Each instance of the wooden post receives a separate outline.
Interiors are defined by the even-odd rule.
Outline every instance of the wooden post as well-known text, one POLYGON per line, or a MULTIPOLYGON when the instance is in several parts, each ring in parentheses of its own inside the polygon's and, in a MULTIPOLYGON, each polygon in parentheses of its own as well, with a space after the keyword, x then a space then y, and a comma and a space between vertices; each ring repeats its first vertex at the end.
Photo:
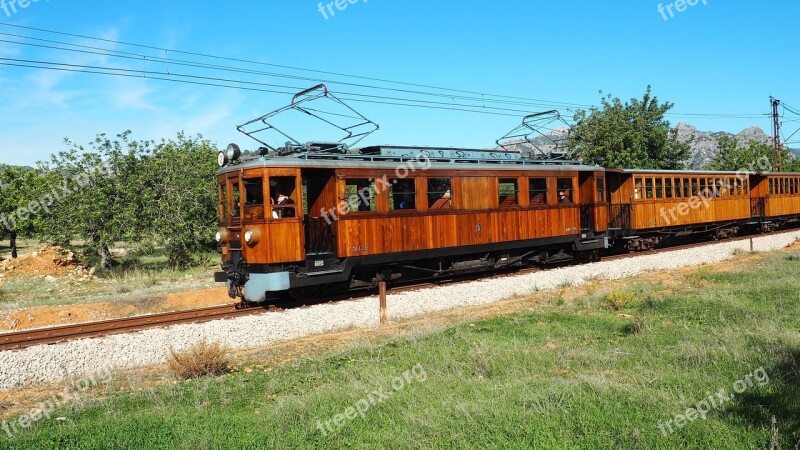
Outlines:
POLYGON ((754 238, 750 237, 750 252, 753 252, 754 250, 754 244, 753 239, 754 238))
POLYGON ((385 326, 388 322, 387 307, 387 289, 385 281, 381 281, 379 284, 380 308, 380 324, 385 326))

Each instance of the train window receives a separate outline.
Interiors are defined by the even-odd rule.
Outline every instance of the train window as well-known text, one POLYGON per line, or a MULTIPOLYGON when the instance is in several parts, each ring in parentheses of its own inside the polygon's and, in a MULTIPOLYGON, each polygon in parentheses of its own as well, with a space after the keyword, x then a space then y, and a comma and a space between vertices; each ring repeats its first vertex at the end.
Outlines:
POLYGON ((557 178, 558 202, 561 203, 569 203, 573 202, 573 179, 569 178, 557 178))
POLYGON ((299 201, 297 189, 297 177, 270 177, 269 181, 270 191, 270 203, 272 206, 272 218, 276 219, 293 218, 297 216, 297 205, 299 201))
POLYGON ((672 178, 665 178, 664 180, 664 184, 665 198, 668 199, 672 199, 674 195, 673 190, 673 182, 672 178))
POLYGON ((499 197, 499 204, 501 207, 506 206, 514 206, 518 204, 518 180, 514 178, 501 178, 498 183, 499 197))
POLYGON ((228 190, 227 183, 223 182, 219 184, 219 194, 220 212, 220 216, 223 221, 227 221, 228 215, 229 217, 230 206, 228 202, 228 190))
POLYGON ((643 179, 638 177, 636 178, 635 179, 635 183, 634 196, 636 200, 640 200, 642 199, 643 191, 643 179))
POLYGON ((769 193, 771 194, 775 194, 775 192, 774 179, 769 179, 769 193))
POLYGON ((389 210, 412 210, 416 209, 416 196, 415 179, 394 179, 389 181, 389 210))
POLYGON ((529 178, 529 186, 530 202, 531 206, 539 206, 546 205, 548 201, 547 194, 547 178, 529 178))
POLYGON ((730 181, 729 177, 724 179, 720 179, 717 181, 718 187, 719 196, 723 197, 727 197, 731 194, 730 189, 730 181))
POLYGON ((597 184, 597 188, 596 192, 597 196, 596 201, 598 203, 606 203, 606 185, 604 177, 598 177, 596 182, 597 184))
POLYGON ((674 198, 682 198, 683 194, 682 189, 682 180, 679 178, 675 178, 674 181, 674 198))
POLYGON ((232 180, 231 187, 232 185, 231 194, 232 205, 231 214, 232 217, 240 217, 240 209, 241 205, 240 200, 240 187, 239 180, 232 180))
POLYGON ((264 205, 264 201, 263 178, 253 178, 251 179, 244 179, 245 192, 246 196, 245 205, 248 206, 264 205))
POLYGON ((265 214, 264 207, 264 184, 262 176, 257 178, 245 178, 243 182, 245 190, 245 218, 249 220, 256 219, 263 219, 265 214))
POLYGON ((428 202, 428 209, 452 209, 452 179, 448 178, 430 178, 427 180, 428 186, 427 192, 428 202))
POLYGON ((660 199, 664 198, 664 182, 663 178, 659 177, 658 177, 656 178, 655 179, 655 198, 660 199))
POLYGON ((695 197, 698 197, 700 192, 699 186, 699 182, 697 178, 692 178, 691 181, 691 195, 695 197))
POLYGON ((654 183, 652 178, 646 178, 645 181, 645 197, 646 199, 650 199, 654 198, 654 183))
POLYGON ((364 178, 358 179, 345 179, 346 188, 345 193, 349 212, 373 212, 377 211, 376 198, 377 200, 377 192, 374 184, 372 180, 364 178))
POLYGON ((691 197, 691 180, 687 178, 682 179, 683 193, 683 198, 687 198, 691 197))
POLYGON ((749 178, 746 178, 741 181, 742 185, 743 193, 745 195, 749 195, 750 193, 750 191, 749 178))

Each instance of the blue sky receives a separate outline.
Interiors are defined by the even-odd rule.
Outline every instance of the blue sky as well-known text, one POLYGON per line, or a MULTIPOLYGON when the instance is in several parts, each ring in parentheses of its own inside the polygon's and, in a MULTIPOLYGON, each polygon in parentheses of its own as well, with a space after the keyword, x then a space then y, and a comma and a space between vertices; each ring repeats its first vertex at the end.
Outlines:
MULTIPOLYGON (((679 13, 673 1, 623 0, 604 2, 591 0, 462 2, 359 0, 340 10, 311 0, 215 2, 183 1, 94 2, 78 0, 40 0, 23 7, 5 0, 8 13, 0 8, 0 22, 107 39, 103 42, 0 25, 0 53, 0 58, 65 63, 77 65, 200 75, 296 87, 310 86, 315 82, 257 74, 242 74, 21 45, 16 42, 46 44, 36 38, 165 58, 171 58, 326 80, 332 91, 403 97, 409 94, 349 86, 345 82, 415 90, 421 88, 187 55, 122 45, 119 41, 282 65, 561 103, 559 108, 568 116, 577 105, 598 105, 599 89, 624 99, 641 95, 649 83, 658 98, 676 103, 672 123, 685 121, 705 130, 738 131, 755 124, 770 132, 768 96, 773 95, 792 105, 800 105, 800 55, 793 30, 800 13, 800 2, 789 0, 762 2, 735 0, 701 0, 679 13)), ((249 149, 258 145, 236 132, 235 126, 289 102, 289 95, 182 84, 136 77, 126 78, 5 66, 0 67, 0 163, 30 164, 62 149, 64 137, 85 144, 98 133, 115 134, 130 128, 139 139, 171 138, 179 131, 201 133, 222 147, 234 141, 249 149)), ((518 117, 358 103, 351 104, 382 127, 364 143, 485 147, 519 123, 518 117)), ((287 123, 299 140, 331 140, 341 137, 291 117, 287 123)), ((525 101, 530 104, 507 107, 534 112, 549 108, 543 102, 525 101)), ((453 103, 443 97, 413 97, 453 103)))

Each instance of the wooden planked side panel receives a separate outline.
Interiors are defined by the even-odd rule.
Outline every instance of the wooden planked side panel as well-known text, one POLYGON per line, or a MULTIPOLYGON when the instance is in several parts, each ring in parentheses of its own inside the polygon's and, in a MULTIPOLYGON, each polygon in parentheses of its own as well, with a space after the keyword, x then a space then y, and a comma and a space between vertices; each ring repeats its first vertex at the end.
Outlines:
POLYGON ((257 225, 246 225, 241 229, 244 256, 247 261, 256 261, 260 263, 273 264, 299 262, 305 260, 303 224, 301 220, 286 220, 257 225), (260 232, 261 237, 258 243, 252 246, 246 244, 243 239, 244 233, 249 230, 260 232))
POLYGON ((773 217, 796 214, 800 214, 800 196, 776 196, 774 195, 767 198, 766 213, 768 217, 773 217))
POLYGON ((606 232, 608 228, 608 221, 609 209, 607 205, 596 205, 594 213, 594 231, 599 233, 600 232, 606 232))
POLYGON ((492 189, 492 185, 495 179, 490 177, 465 177, 460 179, 460 195, 462 205, 460 209, 469 210, 486 210, 495 206, 491 203, 496 203, 495 194, 498 189, 492 189))
POLYGON ((674 199, 660 202, 634 202, 632 217, 632 228, 637 229, 644 229, 701 224, 706 223, 730 221, 748 219, 750 215, 750 200, 746 197, 736 197, 732 198, 716 198, 704 201, 698 198, 688 201, 674 199))

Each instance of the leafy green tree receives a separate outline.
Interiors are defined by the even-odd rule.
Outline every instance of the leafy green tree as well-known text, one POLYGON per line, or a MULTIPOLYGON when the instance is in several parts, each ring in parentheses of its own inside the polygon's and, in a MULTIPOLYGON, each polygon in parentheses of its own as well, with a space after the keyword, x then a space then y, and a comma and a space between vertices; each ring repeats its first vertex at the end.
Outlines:
MULTIPOLYGON (((717 139, 718 151, 712 160, 703 168, 707 170, 724 171, 749 171, 762 172, 775 171, 777 163, 774 148, 772 144, 750 140, 745 145, 733 137, 724 135, 717 139)), ((782 152, 783 171, 798 171, 798 162, 788 149, 784 148, 782 152)))
POLYGON ((601 98, 602 108, 590 111, 580 110, 576 113, 576 123, 569 131, 566 141, 566 147, 573 158, 580 158, 588 162, 592 162, 601 157, 605 166, 615 168, 658 169, 681 169, 689 153, 689 143, 682 143, 677 140, 677 130, 671 128, 670 123, 665 118, 665 114, 673 108, 673 103, 660 103, 657 97, 652 95, 650 85, 641 99, 634 98, 624 104, 619 98, 613 98, 609 95, 601 98))
POLYGON ((215 247, 214 235, 217 225, 216 157, 217 151, 213 144, 199 136, 192 138, 180 133, 175 140, 162 141, 146 160, 147 185, 141 192, 142 205, 146 210, 145 216, 152 225, 153 231, 163 239, 166 246, 170 263, 177 267, 184 267, 190 264, 192 253, 215 247))
POLYGON ((35 228, 35 219, 42 206, 38 201, 34 200, 34 188, 37 178, 36 172, 30 168, 14 167, 7 165, 0 165, 0 236, 9 239, 12 258, 18 258, 17 238, 21 235, 32 235, 35 228))
POLYGON ((100 258, 100 266, 107 269, 114 265, 110 248, 114 242, 122 240, 136 241, 147 228, 141 210, 142 200, 139 190, 144 176, 140 161, 150 150, 150 143, 133 141, 129 131, 119 135, 113 140, 102 134, 97 136, 88 150, 67 140, 68 149, 52 156, 49 162, 40 165, 49 175, 48 184, 59 187, 59 194, 51 216, 47 217, 42 225, 43 235, 58 242, 67 242, 74 237, 85 239, 100 258))

